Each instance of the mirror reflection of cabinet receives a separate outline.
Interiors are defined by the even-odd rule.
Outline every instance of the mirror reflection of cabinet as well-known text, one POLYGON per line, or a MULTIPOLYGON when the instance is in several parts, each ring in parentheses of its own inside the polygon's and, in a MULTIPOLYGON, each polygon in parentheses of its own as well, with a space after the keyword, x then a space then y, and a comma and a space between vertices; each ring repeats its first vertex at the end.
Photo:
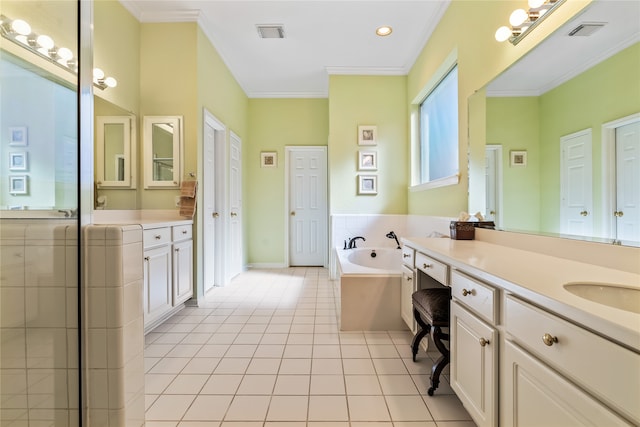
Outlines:
POLYGON ((182 116, 144 116, 144 152, 143 156, 144 170, 144 188, 165 188, 178 187, 180 183, 182 140, 182 116))
POLYGON ((136 122, 134 116, 97 116, 96 121, 96 174, 95 178, 98 188, 136 188, 135 169, 135 160, 136 122))

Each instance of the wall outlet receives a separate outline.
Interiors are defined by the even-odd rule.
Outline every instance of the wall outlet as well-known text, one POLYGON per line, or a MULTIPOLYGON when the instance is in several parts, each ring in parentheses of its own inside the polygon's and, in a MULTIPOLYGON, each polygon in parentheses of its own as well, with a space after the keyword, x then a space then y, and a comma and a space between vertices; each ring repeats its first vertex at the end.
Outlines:
POLYGON ((180 207, 180 196, 175 196, 175 200, 174 198, 175 203, 175 207, 180 207))

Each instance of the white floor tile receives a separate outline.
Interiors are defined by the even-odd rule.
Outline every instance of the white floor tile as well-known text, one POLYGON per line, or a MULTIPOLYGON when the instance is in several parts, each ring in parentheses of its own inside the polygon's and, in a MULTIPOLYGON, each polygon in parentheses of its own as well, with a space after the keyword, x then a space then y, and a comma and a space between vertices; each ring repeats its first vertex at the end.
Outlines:
POLYGON ((382 395, 382 391, 378 380, 378 376, 374 375, 345 375, 346 391, 347 395, 382 395))
POLYGON ((183 420, 188 421, 199 421, 222 420, 234 396, 226 395, 198 395, 184 416, 183 420))
POLYGON ((280 374, 311 374, 311 358, 304 358, 302 359, 282 359, 280 366, 280 374))
POLYGON ((433 419, 421 396, 386 396, 385 398, 393 421, 432 421, 433 419))
POLYGON ((265 420, 271 398, 270 396, 243 396, 235 395, 225 417, 225 421, 256 421, 265 420))
POLYGON ((251 360, 250 358, 224 358, 220 360, 214 372, 217 374, 244 374, 251 360))
POLYGON ((273 393, 276 375, 245 375, 236 393, 238 395, 272 395, 273 393))
POLYGON ((211 374, 215 369, 221 359, 220 358, 204 357, 197 357, 190 360, 181 372, 183 374, 211 374))
POLYGON ((349 413, 351 421, 390 421, 390 417, 384 397, 380 396, 348 396, 349 413))
POLYGON ((270 405, 266 419, 272 421, 302 421, 307 419, 307 409, 309 402, 307 396, 273 396, 270 405))
POLYGON ((311 380, 310 395, 345 395, 344 375, 312 375, 311 380))
POLYGON ((179 421, 181 419, 196 397, 195 395, 160 395, 155 401, 151 407, 146 412, 146 419, 151 421, 174 420, 179 421))
POLYGON ((308 421, 347 421, 349 416, 347 408, 346 396, 309 396, 309 408, 308 421))
POLYGON ((409 375, 379 375, 378 378, 384 395, 417 395, 419 394, 418 390, 413 381, 412 377, 409 375))
POLYGON ((212 394, 231 395, 235 394, 244 375, 211 375, 204 385, 200 393, 203 394, 212 394))
POLYGON ((308 395, 310 388, 310 381, 311 377, 308 375, 279 375, 277 377, 273 394, 276 395, 308 395))

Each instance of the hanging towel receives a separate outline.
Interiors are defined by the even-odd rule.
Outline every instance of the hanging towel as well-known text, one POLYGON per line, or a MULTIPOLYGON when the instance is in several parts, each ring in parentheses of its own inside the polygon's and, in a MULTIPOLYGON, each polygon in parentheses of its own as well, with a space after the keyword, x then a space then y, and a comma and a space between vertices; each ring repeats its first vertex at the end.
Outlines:
POLYGON ((194 198, 196 197, 197 189, 197 181, 182 181, 181 186, 181 196, 194 198))

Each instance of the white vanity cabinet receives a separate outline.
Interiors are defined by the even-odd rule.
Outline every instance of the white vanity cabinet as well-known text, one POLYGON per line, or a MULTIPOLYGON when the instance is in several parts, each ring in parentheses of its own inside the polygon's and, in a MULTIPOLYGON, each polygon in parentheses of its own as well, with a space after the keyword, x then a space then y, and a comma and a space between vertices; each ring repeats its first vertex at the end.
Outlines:
POLYGON ((529 426, 540 421, 543 413, 548 426, 630 426, 640 421, 640 406, 637 399, 640 394, 640 355, 514 296, 509 294, 505 300, 505 324, 507 335, 503 364, 504 386, 503 401, 504 423, 514 426, 529 426))
POLYGON ((173 226, 173 306, 179 305, 193 296, 193 251, 192 228, 191 224, 182 226, 173 226))
POLYGON ((144 319, 145 333, 151 330, 176 312, 181 309, 185 301, 193 296, 193 255, 192 224, 168 225, 163 223, 154 226, 144 225, 143 235, 144 255, 144 319))
POLYGON ((417 331, 417 325, 413 316, 412 294, 417 290, 417 284, 414 266, 415 249, 407 246, 402 246, 402 252, 403 256, 401 294, 401 316, 411 331, 414 336, 417 331))
POLYGON ((451 277, 452 298, 450 320, 450 347, 451 355, 450 378, 451 386, 479 427, 497 426, 498 414, 498 346, 499 334, 495 325, 497 322, 498 292, 494 287, 476 280, 457 270, 452 270, 451 277))
POLYGON ((144 258, 144 320, 145 326, 153 324, 164 317, 167 312, 171 310, 172 306, 172 265, 171 242, 171 231, 170 227, 148 229, 143 231, 144 258))

